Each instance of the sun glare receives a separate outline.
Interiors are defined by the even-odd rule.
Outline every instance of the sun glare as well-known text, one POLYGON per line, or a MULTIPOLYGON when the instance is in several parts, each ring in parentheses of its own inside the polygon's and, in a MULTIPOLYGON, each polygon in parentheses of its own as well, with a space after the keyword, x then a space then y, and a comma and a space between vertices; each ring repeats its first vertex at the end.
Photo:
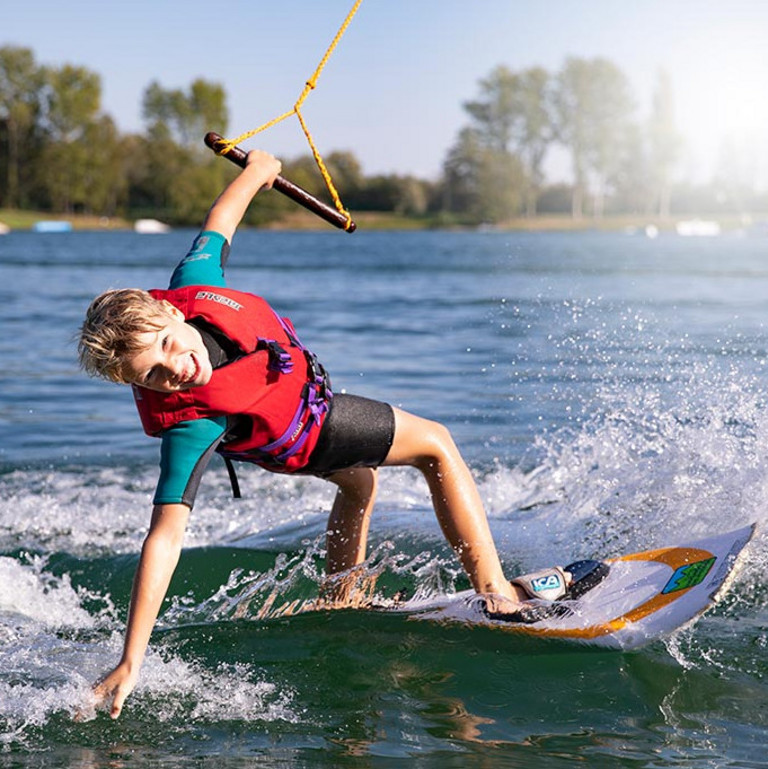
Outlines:
POLYGON ((725 152, 740 159, 740 164, 749 164, 755 182, 764 187, 768 184, 766 164, 768 160, 768 66, 765 53, 756 46, 752 35, 738 36, 728 30, 690 39, 669 57, 674 62, 669 70, 674 84, 677 122, 693 160, 706 175, 724 163, 725 152))

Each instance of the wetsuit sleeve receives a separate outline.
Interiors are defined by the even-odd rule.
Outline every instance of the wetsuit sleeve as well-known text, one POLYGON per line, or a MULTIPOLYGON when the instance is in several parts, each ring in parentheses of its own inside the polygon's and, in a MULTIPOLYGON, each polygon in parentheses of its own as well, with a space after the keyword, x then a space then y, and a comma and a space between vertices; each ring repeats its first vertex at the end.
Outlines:
MULTIPOLYGON (((154 499, 154 504, 172 504, 183 503, 192 508, 202 475, 226 429, 226 417, 217 419, 203 418, 179 423, 163 432, 162 439, 160 467, 161 471, 154 499)), ((229 253, 229 243, 223 235, 214 231, 202 231, 195 239, 190 250, 177 266, 172 275, 169 288, 174 289, 190 285, 225 286, 224 270, 229 253)))
POLYGON ((157 505, 183 503, 192 509, 202 475, 226 430, 226 417, 219 418, 202 418, 179 423, 163 432, 160 463, 161 471, 153 502, 157 505))
POLYGON ((195 239, 190 250, 177 266, 172 275, 169 288, 176 289, 191 285, 226 286, 224 270, 229 255, 230 247, 228 241, 222 234, 214 231, 202 231, 195 239))

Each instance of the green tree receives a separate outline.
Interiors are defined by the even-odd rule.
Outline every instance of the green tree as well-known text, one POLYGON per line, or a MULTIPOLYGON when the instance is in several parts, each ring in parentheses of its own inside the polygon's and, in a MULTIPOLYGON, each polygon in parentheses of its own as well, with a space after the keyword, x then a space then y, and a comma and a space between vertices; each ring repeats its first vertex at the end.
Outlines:
POLYGON ((500 65, 486 78, 480 81, 480 98, 463 105, 473 119, 473 126, 481 143, 490 149, 503 154, 514 154, 520 159, 524 172, 522 193, 525 199, 526 215, 533 216, 536 212, 536 201, 544 182, 543 163, 547 152, 554 139, 551 77, 545 69, 537 67, 515 73, 500 65))
POLYGON ((56 142, 50 141, 44 145, 39 156, 38 169, 39 186, 41 191, 41 200, 45 208, 60 212, 72 213, 86 210, 83 201, 86 194, 85 171, 87 161, 88 149, 81 141, 67 142, 56 142))
POLYGON ((526 204, 526 212, 529 217, 536 214, 537 201, 545 180, 543 165, 548 150, 555 138, 553 110, 553 97, 550 74, 544 68, 537 67, 522 71, 519 77, 517 135, 517 152, 523 164, 526 180, 525 198, 526 204))
POLYGON ((85 184, 84 209, 91 213, 113 216, 124 208, 127 200, 128 179, 125 166, 125 155, 126 141, 119 133, 111 117, 104 115, 87 125, 81 142, 89 149, 84 167, 85 184))
POLYGON ((393 212, 399 214, 409 216, 420 216, 426 213, 431 198, 431 188, 428 183, 409 176, 391 175, 379 175, 367 178, 355 194, 348 197, 345 201, 352 209, 361 210, 393 212))
POLYGON ((519 99, 520 77, 504 66, 498 66, 489 76, 479 82, 480 96, 478 100, 464 103, 464 109, 473 119, 473 127, 481 144, 492 149, 509 153, 519 117, 519 99))
POLYGON ((212 157, 205 163, 188 163, 178 172, 170 189, 170 203, 172 211, 171 220, 181 223, 190 224, 198 224, 202 221, 212 202, 218 195, 224 185, 224 172, 231 170, 224 166, 225 161, 219 158, 212 157))
POLYGON ((46 112, 45 116, 46 130, 52 141, 71 142, 82 137, 88 125, 97 118, 100 109, 101 91, 101 81, 99 75, 82 67, 66 64, 58 69, 47 69, 46 74, 46 112))
POLYGON ((385 175, 381 174, 367 178, 363 187, 354 199, 353 207, 358 210, 377 211, 393 212, 398 205, 400 189, 395 175, 385 175))
POLYGON ((572 216, 579 219, 583 214, 584 198, 588 189, 588 148, 590 143, 588 114, 591 108, 592 94, 589 66, 588 61, 571 57, 566 62, 558 76, 558 84, 556 95, 557 130, 559 139, 571 152, 573 179, 572 206, 572 216))
POLYGON ((343 201, 353 198, 364 185, 364 176, 359 162, 353 153, 347 152, 334 151, 324 158, 325 165, 343 201))
POLYGON ((4 185, 0 185, 0 203, 5 206, 16 207, 26 202, 25 181, 31 177, 31 163, 36 145, 32 134, 40 115, 44 70, 36 64, 33 52, 27 48, 12 46, 0 47, 0 166, 3 170, 4 185))
POLYGON ((226 173, 233 171, 225 161, 214 156, 202 143, 203 136, 211 129, 226 135, 228 120, 225 91, 220 85, 197 78, 187 89, 165 89, 155 80, 145 90, 142 102, 142 113, 147 126, 145 135, 132 143, 131 150, 136 166, 130 171, 129 194, 130 206, 138 215, 156 217, 177 223, 194 224, 202 219, 211 201, 223 184, 226 173))
POLYGON ((671 79, 665 71, 659 71, 653 97, 652 110, 648 126, 649 174, 656 210, 661 217, 669 217, 671 208, 671 194, 674 172, 680 157, 682 146, 682 140, 675 123, 674 97, 671 79))
POLYGON ((432 187, 429 183, 412 176, 397 176, 398 192, 397 201, 394 211, 399 214, 407 216, 423 216, 428 210, 432 194, 432 187))
POLYGON ((583 213, 584 199, 590 188, 590 175, 595 180, 594 208, 596 217, 602 214, 604 198, 611 178, 619 172, 627 146, 626 139, 634 106, 628 82, 623 73, 610 61, 600 58, 589 60, 569 56, 559 74, 555 98, 558 138, 571 152, 574 181, 572 204, 573 218, 580 218, 583 213))
POLYGON ((610 179, 612 190, 611 199, 606 205, 616 211, 627 212, 638 214, 649 214, 651 210, 650 202, 653 196, 649 174, 649 163, 646 137, 643 128, 638 124, 631 124, 627 129, 625 136, 625 147, 619 167, 610 179))
POLYGON ((99 75, 82 67, 66 64, 57 69, 49 68, 45 73, 44 129, 46 141, 39 155, 37 175, 44 202, 57 211, 112 214, 123 200, 125 187, 120 152, 121 140, 111 119, 100 114, 101 84, 99 75))
POLYGON ((171 136, 167 126, 159 123, 150 127, 144 135, 131 138, 126 147, 126 169, 128 184, 128 207, 136 218, 147 217, 167 219, 171 216, 173 189, 179 176, 184 169, 193 162, 192 152, 178 145, 171 136))
POLYGON ((107 116, 101 116, 85 125, 82 136, 70 141, 51 141, 43 146, 38 161, 39 185, 44 194, 45 207, 58 211, 71 213, 75 212, 111 216, 121 211, 127 200, 128 178, 125 165, 125 153, 126 141, 119 134, 111 118, 107 116))
POLYGON ((507 218, 520 199, 524 198, 526 214, 533 216, 536 211, 536 201, 544 181, 543 162, 548 148, 554 138, 551 112, 550 77, 544 69, 532 68, 518 74, 500 65, 479 83, 480 93, 476 100, 465 103, 464 107, 472 119, 472 133, 463 133, 453 150, 447 166, 451 183, 464 188, 451 191, 453 204, 467 193, 468 185, 473 187, 471 210, 485 212, 484 219, 492 210, 496 212, 493 217, 507 218), (467 174, 483 174, 483 182, 476 178, 473 183, 467 174), (459 156, 462 151, 468 153, 464 159, 459 156), (505 189, 506 185, 514 185, 514 189, 505 189))
POLYGON ((146 89, 143 98, 142 107, 144 119, 152 130, 165 129, 172 138, 182 146, 194 148, 200 147, 204 135, 210 130, 215 130, 222 134, 226 134, 228 125, 228 114, 225 91, 221 85, 197 78, 190 86, 187 93, 180 89, 164 89, 157 81, 153 81, 146 89))
POLYGON ((286 161, 283 165, 284 170, 283 175, 287 178, 313 195, 328 202, 330 198, 323 179, 317 167, 316 160, 310 155, 304 155, 292 160, 286 161))
POLYGON ((472 128, 466 128, 461 131, 457 142, 450 150, 443 169, 444 208, 449 212, 465 214, 474 222, 498 223, 509 219, 520 213, 524 183, 524 173, 519 159, 508 152, 488 146, 481 134, 472 128))
POLYGON ((442 205, 443 210, 453 213, 458 213, 470 210, 477 196, 478 181, 476 171, 479 165, 479 160, 482 149, 480 139, 476 130, 466 127, 461 131, 455 144, 451 147, 443 164, 442 193, 443 198, 442 205))

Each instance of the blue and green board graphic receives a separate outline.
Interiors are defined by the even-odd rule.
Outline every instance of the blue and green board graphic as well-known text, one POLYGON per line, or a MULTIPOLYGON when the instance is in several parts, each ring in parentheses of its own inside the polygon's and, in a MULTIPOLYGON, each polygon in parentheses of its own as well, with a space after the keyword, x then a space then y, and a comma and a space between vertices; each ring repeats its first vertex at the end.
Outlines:
POLYGON ((716 558, 713 557, 692 563, 680 566, 674 573, 667 584, 662 591, 662 595, 694 587, 702 582, 716 562, 716 558))

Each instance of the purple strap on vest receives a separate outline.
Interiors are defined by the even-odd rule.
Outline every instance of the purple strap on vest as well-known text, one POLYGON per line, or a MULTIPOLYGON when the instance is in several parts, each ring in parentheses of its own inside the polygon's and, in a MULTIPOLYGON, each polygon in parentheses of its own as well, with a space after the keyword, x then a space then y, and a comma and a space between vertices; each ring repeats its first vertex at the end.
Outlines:
POLYGON ((268 352, 269 357, 268 370, 275 371, 282 374, 291 373, 293 369, 293 362, 288 352, 275 340, 260 339, 259 342, 268 352))
POLYGON ((299 406, 291 422, 285 432, 275 441, 260 448, 259 451, 267 453, 278 449, 290 440, 297 432, 302 431, 295 442, 288 449, 273 457, 276 462, 283 462, 300 450, 309 435, 308 424, 302 424, 302 418, 308 410, 311 421, 317 424, 329 408, 328 399, 315 381, 307 385, 308 391, 299 406))
MULTIPOLYGON (((332 395, 327 383, 325 374, 314 355, 302 345, 300 341, 280 316, 275 312, 276 317, 292 344, 304 353, 313 379, 307 383, 302 399, 288 427, 278 439, 260 448, 260 452, 268 453, 279 449, 293 438, 297 433, 301 433, 292 445, 284 451, 270 458, 281 464, 301 449, 309 435, 309 422, 319 424, 322 417, 329 409, 328 402, 332 395), (302 420, 308 410, 308 421, 305 425, 302 420)), ((277 342, 270 340, 261 340, 270 351, 270 368, 287 374, 293 369, 293 363, 289 356, 277 342)))

